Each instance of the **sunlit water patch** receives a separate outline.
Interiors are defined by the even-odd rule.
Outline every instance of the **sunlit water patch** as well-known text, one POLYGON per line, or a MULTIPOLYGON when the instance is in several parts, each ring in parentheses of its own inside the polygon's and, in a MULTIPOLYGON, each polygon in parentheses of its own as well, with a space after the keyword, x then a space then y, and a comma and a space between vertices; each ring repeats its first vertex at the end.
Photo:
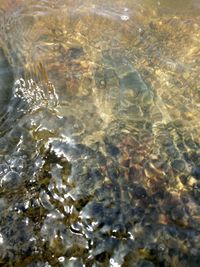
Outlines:
POLYGON ((198 266, 200 259, 200 212, 199 199, 200 195, 199 124, 200 107, 199 62, 199 15, 196 1, 189 1, 182 6, 178 4, 150 1, 112 1, 108 3, 100 1, 68 1, 60 0, 36 1, 10 0, 1 2, 0 7, 1 16, 0 45, 0 112, 1 116, 0 137, 0 266, 136 266, 198 266))

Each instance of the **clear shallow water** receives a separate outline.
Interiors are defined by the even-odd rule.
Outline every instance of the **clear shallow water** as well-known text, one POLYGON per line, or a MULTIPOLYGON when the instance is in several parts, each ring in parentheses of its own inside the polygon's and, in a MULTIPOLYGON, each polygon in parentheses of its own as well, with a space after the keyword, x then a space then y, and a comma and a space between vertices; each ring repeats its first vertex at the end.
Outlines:
POLYGON ((1 1, 0 60, 0 110, 1 114, 0 139, 0 265, 5 266, 171 266, 197 266, 200 259, 199 235, 200 227, 199 187, 200 169, 199 150, 200 146, 199 133, 200 96, 199 85, 199 8, 198 1, 159 2, 155 1, 109 1, 109 5, 102 1, 44 1, 11 1, 1 1))

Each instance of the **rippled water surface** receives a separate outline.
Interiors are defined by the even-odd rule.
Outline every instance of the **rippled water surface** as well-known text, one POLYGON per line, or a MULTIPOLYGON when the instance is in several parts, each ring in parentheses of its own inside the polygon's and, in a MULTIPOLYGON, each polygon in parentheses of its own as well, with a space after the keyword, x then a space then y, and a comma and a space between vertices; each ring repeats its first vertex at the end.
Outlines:
POLYGON ((200 79, 200 0, 175 1, 133 0, 93 0, 0 0, 0 266, 47 267, 51 266, 88 267, 199 267, 200 257, 200 79))

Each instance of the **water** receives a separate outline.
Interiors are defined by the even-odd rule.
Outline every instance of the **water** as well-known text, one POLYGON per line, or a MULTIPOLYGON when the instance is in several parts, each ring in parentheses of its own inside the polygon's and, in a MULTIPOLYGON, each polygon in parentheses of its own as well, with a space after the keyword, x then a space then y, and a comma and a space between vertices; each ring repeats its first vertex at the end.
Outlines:
POLYGON ((200 145, 199 124, 200 110, 199 59, 200 9, 199 1, 128 1, 88 1, 44 0, 39 2, 32 0, 0 0, 0 95, 0 217, 0 266, 27 266, 31 267, 56 266, 120 266, 124 267, 165 266, 199 266, 200 256, 200 182, 200 145))

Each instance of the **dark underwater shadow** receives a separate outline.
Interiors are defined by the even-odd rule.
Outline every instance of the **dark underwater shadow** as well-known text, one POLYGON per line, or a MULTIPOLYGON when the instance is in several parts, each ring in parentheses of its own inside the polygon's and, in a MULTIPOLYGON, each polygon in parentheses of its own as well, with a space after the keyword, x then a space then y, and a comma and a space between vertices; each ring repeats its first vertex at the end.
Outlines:
POLYGON ((6 111, 9 101, 12 95, 12 90, 14 81, 14 77, 12 69, 6 57, 4 52, 1 47, 0 49, 0 117, 6 111))

